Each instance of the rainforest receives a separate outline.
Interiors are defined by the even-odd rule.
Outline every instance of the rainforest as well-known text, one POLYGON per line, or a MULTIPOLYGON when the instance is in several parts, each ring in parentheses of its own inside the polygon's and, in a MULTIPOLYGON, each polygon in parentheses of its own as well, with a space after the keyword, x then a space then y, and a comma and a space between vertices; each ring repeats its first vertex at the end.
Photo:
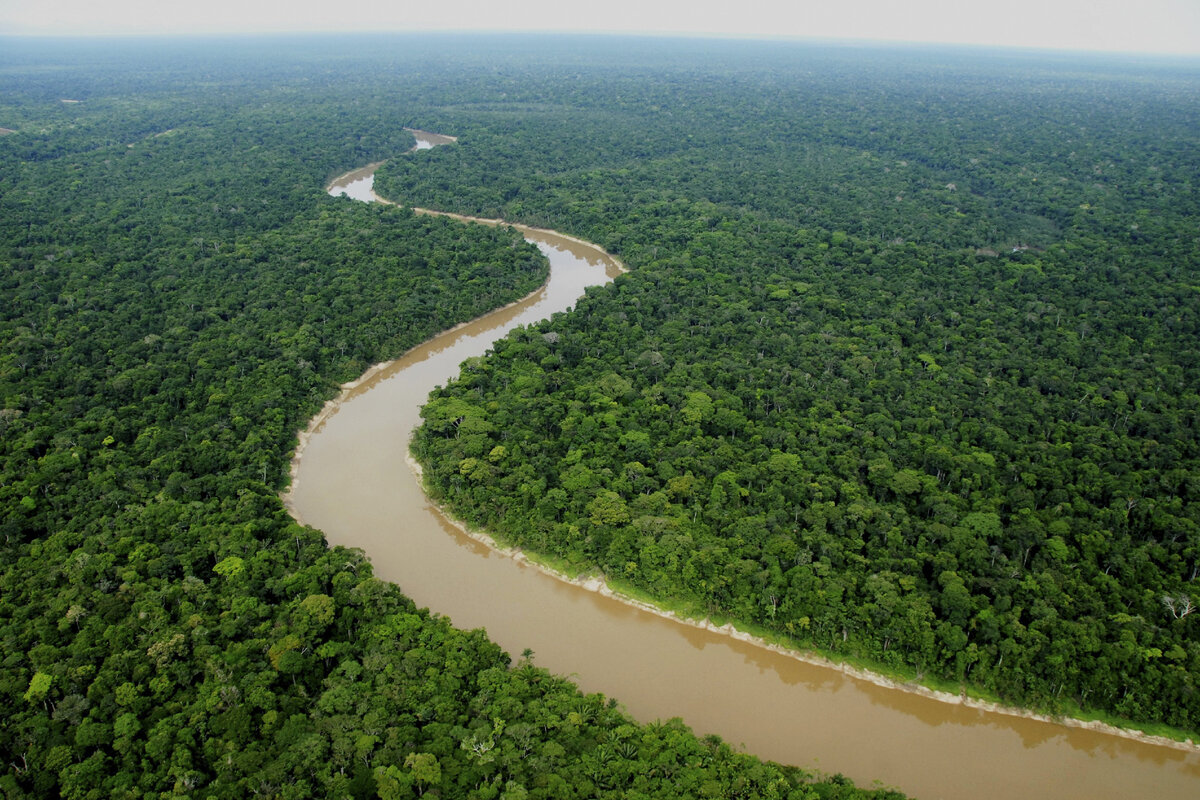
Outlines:
POLYGON ((3 40, 0 59, 0 695, 0 786, 8 796, 131 797, 885 797, 900 793, 757 757, 676 720, 636 720, 621 707, 447 619, 373 576, 369 558, 290 518, 281 501, 298 433, 344 383, 443 330, 530 294, 547 278, 547 260, 515 230, 415 214, 410 205, 555 229, 602 245, 630 270, 550 320, 519 328, 432 395, 412 444, 431 496, 463 520, 572 574, 596 575, 635 597, 910 682, 1053 715, 1099 719, 1183 741, 1200 731, 1200 502, 1200 63, 1184 60, 961 49, 549 36, 291 37, 225 40, 3 40), (374 188, 401 208, 328 196, 333 177, 381 160, 374 188), (413 128, 451 134, 458 141, 407 159, 413 128))

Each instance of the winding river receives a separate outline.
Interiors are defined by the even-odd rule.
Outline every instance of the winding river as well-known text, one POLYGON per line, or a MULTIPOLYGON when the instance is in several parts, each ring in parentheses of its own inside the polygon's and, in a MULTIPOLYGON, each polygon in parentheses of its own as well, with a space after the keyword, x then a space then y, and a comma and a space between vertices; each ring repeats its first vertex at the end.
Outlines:
MULTIPOLYGON (((379 577, 395 582, 416 602, 450 617, 458 627, 481 627, 511 654, 532 648, 536 664, 572 677, 583 689, 617 697, 632 715, 642 721, 680 716, 700 734, 714 733, 760 757, 851 777, 861 786, 890 785, 919 798, 1200 798, 1200 753, 978 708, 881 685, 714 630, 673 620, 607 596, 600 586, 571 584, 467 535, 429 503, 407 458, 409 437, 430 389, 457 374, 461 360, 482 353, 508 330, 570 308, 588 286, 605 283, 619 273, 621 266, 592 245, 551 232, 522 228, 522 232, 551 259, 551 276, 547 285, 526 300, 444 333, 349 385, 308 428, 293 464, 293 485, 286 502, 295 517, 324 531, 330 543, 364 549, 379 577)), ((373 165, 342 177, 329 190, 372 201, 373 165)), ((421 148, 452 140, 416 132, 421 148)))

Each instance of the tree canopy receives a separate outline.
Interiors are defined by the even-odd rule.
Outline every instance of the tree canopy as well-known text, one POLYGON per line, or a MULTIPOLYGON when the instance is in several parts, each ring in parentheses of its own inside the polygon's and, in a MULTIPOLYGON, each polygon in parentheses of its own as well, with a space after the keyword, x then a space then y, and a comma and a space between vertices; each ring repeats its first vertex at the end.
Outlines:
POLYGON ((728 43, 697 60, 676 52, 558 75, 501 69, 486 82, 497 101, 440 108, 430 119, 459 132, 459 147, 437 152, 427 164, 390 163, 377 181, 382 190, 427 205, 548 225, 593 239, 621 256, 633 272, 582 300, 574 313, 512 335, 429 403, 430 420, 444 402, 468 403, 486 423, 475 436, 448 437, 428 423, 414 446, 434 491, 464 518, 519 544, 705 615, 723 616, 828 653, 862 658, 898 673, 959 682, 1007 702, 1058 712, 1098 712, 1195 731, 1200 710, 1196 601, 1200 534, 1197 182, 1200 148, 1195 65, 1077 60, 1019 54, 845 51, 765 45, 751 55, 728 43), (503 463, 462 464, 498 446, 506 448, 503 463))
POLYGON ((189 795, 212 797, 859 797, 869 793, 739 754, 715 738, 699 739, 677 721, 638 726, 611 701, 505 654, 480 631, 459 631, 375 578, 361 552, 329 547, 318 532, 292 522, 279 500, 297 431, 344 380, 438 331, 528 293, 545 279, 546 261, 512 230, 485 228, 327 197, 321 188, 339 172, 408 151, 415 111, 442 102, 437 71, 422 72, 430 53, 416 49, 401 58, 381 42, 297 41, 49 42, 5 40, 0 54, 0 166, 0 662, 0 788, 6 796, 96 798, 189 795))

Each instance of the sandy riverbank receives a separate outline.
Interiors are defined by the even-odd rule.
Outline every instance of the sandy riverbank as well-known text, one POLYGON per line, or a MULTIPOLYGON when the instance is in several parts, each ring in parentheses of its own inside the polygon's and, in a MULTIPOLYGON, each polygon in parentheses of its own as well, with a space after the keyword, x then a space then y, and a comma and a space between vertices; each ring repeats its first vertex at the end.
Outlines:
MULTIPOLYGON (((710 620, 683 617, 654 605, 622 594, 611 587, 602 576, 571 576, 546 566, 520 549, 501 546, 489 534, 469 529, 442 508, 442 515, 471 538, 516 561, 533 567, 557 580, 612 598, 632 607, 693 627, 716 632, 801 662, 836 671, 853 678, 887 689, 925 697, 940 702, 1018 718, 1030 719, 1073 728, 1085 729, 1157 746, 1188 752, 1200 752, 1200 746, 1191 740, 1182 742, 1100 722, 1053 716, 1015 707, 969 697, 964 693, 938 691, 915 682, 898 680, 869 670, 834 661, 814 653, 791 649, 737 629, 733 624, 716 625, 710 620)), ((593 243, 545 229, 527 227, 497 219, 486 219, 414 207, 414 212, 453 217, 459 221, 496 225, 509 225, 520 230, 550 234, 607 255, 603 249, 593 243)), ((340 398, 329 402, 301 437, 301 444, 292 463, 293 482, 304 445, 312 434, 341 404, 340 398)), ((344 385, 343 396, 388 367, 387 363, 373 367, 359 379, 344 385)), ((409 454, 408 462, 419 482, 423 479, 420 465, 409 454)), ((356 170, 342 177, 347 177, 365 170, 356 170)), ((380 198, 380 202, 396 204, 380 198)), ((622 272, 626 268, 617 262, 622 272)))
MULTIPOLYGON (((282 497, 285 506, 293 517, 303 525, 303 521, 292 503, 292 495, 299 481, 299 472, 304 452, 308 444, 328 419, 338 412, 341 407, 358 389, 374 380, 413 350, 425 346, 427 340, 410 349, 396 359, 378 363, 371 366, 358 378, 340 385, 341 391, 338 396, 326 402, 317 415, 312 418, 306 428, 298 434, 298 444, 292 458, 289 471, 289 487, 282 497)), ((545 290, 547 284, 543 283, 540 287, 523 297, 504 306, 499 307, 477 318, 460 323, 435 335, 440 336, 459 330, 529 301, 545 290)))
MULTIPOLYGON (((354 392, 386 371, 409 352, 425 345, 427 340, 394 359, 372 365, 357 379, 341 384, 341 391, 337 397, 327 401, 320 411, 298 435, 298 444, 291 461, 289 472, 289 488, 282 496, 285 506, 297 521, 303 523, 292 501, 292 495, 299 481, 299 471, 304 451, 314 435, 354 392)), ((523 232, 542 234, 589 249, 615 266, 620 273, 629 271, 622 261, 596 244, 552 230, 510 223, 500 219, 486 219, 416 207, 412 207, 413 213, 448 217, 464 222, 471 222, 494 226, 510 226, 523 232)), ((478 323, 529 301, 545 290, 549 280, 520 299, 492 310, 476 318, 462 322, 434 336, 442 336, 478 323)), ((325 191, 330 192, 339 184, 368 177, 385 162, 381 161, 343 173, 328 184, 325 191)), ((457 138, 420 131, 412 131, 427 137, 438 137, 452 143, 457 138)), ((379 196, 373 192, 374 201, 387 205, 401 205, 396 202, 379 196)))
MULTIPOLYGON (((725 635, 808 664, 837 671, 850 677, 884 688, 916 695, 953 705, 959 705, 988 712, 1099 732, 1148 744, 1189 752, 1200 752, 1200 744, 1191 740, 1179 741, 1101 722, 1054 716, 958 694, 931 689, 919 683, 900 681, 879 673, 826 658, 815 653, 785 647, 738 629, 731 623, 716 625, 711 620, 686 617, 614 590, 601 575, 571 576, 542 563, 519 548, 504 546, 487 533, 470 528, 445 507, 430 500, 444 518, 468 537, 485 545, 495 552, 527 565, 555 579, 614 599, 622 603, 679 623, 725 635)), ((417 480, 424 487, 423 467, 409 452, 407 462, 417 480)))

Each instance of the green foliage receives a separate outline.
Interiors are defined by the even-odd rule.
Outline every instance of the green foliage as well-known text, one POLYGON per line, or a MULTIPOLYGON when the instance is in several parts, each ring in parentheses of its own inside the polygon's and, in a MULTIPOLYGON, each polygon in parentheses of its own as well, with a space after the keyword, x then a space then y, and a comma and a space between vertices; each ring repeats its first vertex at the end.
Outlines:
MULTIPOLYGON (((291 521, 278 498, 297 431, 342 382, 439 330, 525 295, 545 278, 545 260, 516 234, 331 198, 320 188, 341 170, 406 152, 413 139, 401 129, 436 76, 400 100, 394 94, 428 63, 429 48, 411 40, 402 66, 390 45, 359 47, 347 61, 343 44, 171 42, 4 42, 0 52, 0 124, 17 132, 0 138, 0 631, 0 786, 6 796, 372 797, 376 796, 691 797, 696 786, 733 787, 746 797, 810 794, 808 774, 755 762, 674 722, 638 728, 608 702, 525 662, 517 666, 480 632, 457 631, 374 577, 360 552, 329 548, 319 533, 291 521)), ((483 466, 506 470, 512 448, 496 443, 472 456, 483 466)), ((462 438, 482 441, 496 433, 484 414, 471 411, 462 438)))
POLYGON ((237 556, 229 556, 219 562, 213 566, 212 571, 217 574, 227 577, 233 577, 242 574, 245 569, 245 563, 243 559, 237 556))
POLYGON ((505 80, 506 100, 435 115, 461 133, 459 144, 420 163, 389 163, 376 183, 382 191, 426 205, 555 227, 597 241, 620 255, 634 272, 581 300, 574 313, 508 337, 484 364, 436 394, 430 409, 467 402, 480 436, 469 443, 445 434, 432 410, 414 446, 436 491, 462 517, 518 545, 612 575, 673 605, 743 621, 811 646, 901 672, 958 681, 1010 702, 1058 712, 1079 708, 1195 730, 1200 723, 1200 646, 1193 607, 1200 567, 1200 319, 1197 302, 1200 139, 1195 65, 1079 61, 1069 75, 1051 59, 995 54, 928 60, 914 54, 823 51, 759 44, 753 58, 731 43, 692 58, 676 53, 576 71, 568 85, 541 71, 505 80), (502 442, 508 454, 486 481, 463 479, 460 464, 502 442))
POLYGON ((53 683, 53 676, 49 674, 41 672, 36 672, 29 681, 29 687, 23 696, 25 700, 34 703, 39 702, 45 699, 53 683))

